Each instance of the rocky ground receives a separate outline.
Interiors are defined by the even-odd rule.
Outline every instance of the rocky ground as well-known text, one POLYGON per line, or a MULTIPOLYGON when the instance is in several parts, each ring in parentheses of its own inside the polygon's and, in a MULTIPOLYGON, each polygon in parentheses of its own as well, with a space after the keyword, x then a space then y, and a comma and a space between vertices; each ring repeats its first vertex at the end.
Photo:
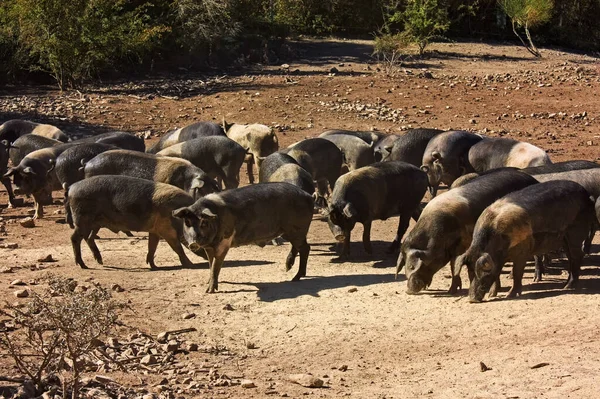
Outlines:
MULTIPOLYGON (((203 294, 209 271, 205 262, 184 270, 164 243, 158 247, 156 272, 144 266, 146 247, 144 234, 129 238, 102 231, 99 243, 106 265, 93 265, 86 247, 83 253, 92 269, 83 271, 73 264, 68 225, 62 224, 61 193, 55 193, 55 205, 49 207, 46 218, 27 228, 19 224, 29 213, 33 202, 26 198, 24 208, 8 209, 5 191, 0 192, 0 296, 10 303, 27 301, 22 290, 43 290, 42 278, 47 271, 73 278, 82 286, 98 283, 112 289, 114 298, 130 306, 121 316, 121 325, 98 347, 128 366, 114 368, 91 356, 84 382, 88 397, 269 397, 452 398, 584 398, 596 396, 600 353, 598 342, 599 238, 585 262, 580 290, 564 293, 560 261, 542 283, 533 283, 532 267, 526 271, 524 296, 515 300, 497 299, 478 305, 469 304, 463 296, 448 296, 449 270, 439 272, 429 290, 415 297, 405 294, 404 279, 393 280, 395 259, 384 255, 385 245, 393 238, 397 219, 373 223, 374 256, 366 256, 359 241, 361 227, 356 229, 351 262, 336 263, 334 240, 325 223, 315 216, 308 240, 312 247, 306 280, 294 284, 282 265, 289 246, 241 247, 229 252, 217 295, 203 294), (165 339, 159 333, 175 330, 165 339), (42 261, 50 254, 54 262, 42 261)), ((412 127, 465 129, 492 136, 513 137, 546 148, 553 160, 581 159, 600 160, 600 65, 597 58, 548 48, 541 60, 531 59, 525 49, 505 44, 457 43, 432 45, 427 59, 412 59, 394 70, 371 59, 371 42, 332 41, 295 43, 296 61, 280 66, 261 66, 209 76, 193 75, 145 78, 93 87, 83 92, 60 92, 44 87, 8 87, 0 91, 0 120, 24 118, 56 124, 73 136, 112 130, 132 131, 146 138, 149 145, 167 130, 201 120, 265 123, 275 128, 283 146, 331 128, 399 132, 412 127)), ((21 377, 6 353, 0 353, 0 377, 21 377)), ((502 285, 511 286, 507 274, 502 285)))

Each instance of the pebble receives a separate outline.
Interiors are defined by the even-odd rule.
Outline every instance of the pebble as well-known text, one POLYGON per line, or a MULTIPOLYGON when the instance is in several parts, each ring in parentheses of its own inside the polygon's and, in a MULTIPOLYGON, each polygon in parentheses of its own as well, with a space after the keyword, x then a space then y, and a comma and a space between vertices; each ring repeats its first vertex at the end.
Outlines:
POLYGON ((48 255, 44 257, 37 260, 39 262, 45 263, 52 262, 56 262, 56 260, 51 256, 53 255, 49 254, 48 255))
POLYGON ((14 295, 18 298, 25 298, 29 296, 29 291, 28 289, 24 289, 22 290, 18 290, 14 292, 14 295))
POLYGON ((226 304, 223 308, 223 310, 232 311, 234 310, 233 306, 230 304, 226 304))
POLYGON ((26 285, 26 283, 19 279, 15 279, 17 280, 13 280, 10 284, 11 288, 13 286, 21 286, 26 285))
POLYGON ((182 316, 182 317, 184 320, 191 319, 196 317, 196 314, 194 313, 184 313, 182 316))
POLYGON ((23 219, 19 222, 22 227, 27 228, 31 228, 35 227, 35 222, 33 218, 29 217, 23 219))
POLYGON ((140 361, 141 364, 148 365, 156 363, 157 361, 156 357, 152 355, 145 355, 140 361))
POLYGON ((244 388, 255 388, 256 386, 253 381, 249 380, 242 380, 241 382, 241 386, 244 388))
POLYGON ((119 292, 123 292, 126 290, 118 284, 113 284, 111 287, 112 291, 119 292))
POLYGON ((305 387, 314 388, 318 388, 322 387, 324 383, 321 379, 314 376, 310 374, 292 374, 288 376, 288 381, 301 385, 305 387))
POLYGON ((0 249, 14 249, 18 248, 18 244, 16 243, 2 243, 4 244, 0 244, 0 249))

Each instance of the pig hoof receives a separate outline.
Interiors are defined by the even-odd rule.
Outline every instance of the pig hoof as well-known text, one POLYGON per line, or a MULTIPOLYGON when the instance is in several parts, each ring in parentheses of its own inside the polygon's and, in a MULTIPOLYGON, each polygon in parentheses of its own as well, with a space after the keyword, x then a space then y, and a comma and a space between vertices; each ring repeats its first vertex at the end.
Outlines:
POLYGON ((212 286, 209 286, 206 291, 206 293, 211 293, 211 294, 216 292, 217 290, 217 288, 212 286))
POLYGON ((575 282, 568 282, 564 287, 563 289, 568 290, 572 290, 576 288, 577 283, 575 282))
POLYGON ((82 262, 78 263, 77 264, 81 267, 79 268, 86 269, 90 269, 82 262))
POLYGON ((511 289, 507 295, 507 298, 516 298, 516 297, 521 295, 521 290, 517 290, 511 289))

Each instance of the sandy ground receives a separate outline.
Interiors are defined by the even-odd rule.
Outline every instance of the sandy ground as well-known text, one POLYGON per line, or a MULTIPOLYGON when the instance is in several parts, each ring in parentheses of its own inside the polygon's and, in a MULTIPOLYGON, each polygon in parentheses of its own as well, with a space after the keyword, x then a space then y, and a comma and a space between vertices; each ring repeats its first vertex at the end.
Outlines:
MULTIPOLYGON (((373 223, 374 256, 367 256, 360 242, 362 227, 354 229, 351 261, 336 263, 334 240, 326 224, 315 217, 308 239, 312 247, 306 280, 291 282, 295 268, 286 274, 283 264, 290 245, 232 248, 220 277, 219 294, 204 294, 208 273, 207 264, 198 258, 198 267, 183 269, 164 241, 158 247, 155 272, 144 264, 147 242, 142 232, 130 239, 101 230, 99 244, 105 266, 95 264, 87 247, 82 248, 90 270, 82 270, 74 264, 67 225, 60 223, 60 192, 34 229, 25 229, 18 224, 33 204, 27 199, 23 208, 8 209, 5 191, 0 193, 1 216, 6 232, 0 243, 18 243, 18 249, 0 249, 0 269, 11 268, 11 273, 0 273, 0 297, 15 302, 11 280, 38 280, 48 271, 73 278, 82 283, 119 284, 126 290, 113 296, 132 307, 121 316, 125 324, 114 335, 127 334, 137 329, 153 335, 169 330, 194 326, 198 331, 186 334, 186 340, 228 349, 221 354, 194 352, 178 357, 190 368, 214 367, 231 377, 252 379, 257 388, 228 387, 187 389, 179 376, 169 377, 169 385, 182 397, 259 397, 458 398, 596 398, 600 381, 600 348, 598 336, 600 241, 597 235, 590 256, 584 260, 581 287, 576 291, 562 291, 566 276, 559 261, 542 283, 533 283, 533 265, 526 270, 523 296, 512 301, 503 298, 511 284, 506 267, 501 297, 481 304, 469 304, 464 289, 459 297, 445 294, 450 282, 449 267, 439 271, 429 289, 417 296, 406 295, 403 275, 394 281, 395 257, 385 255, 385 247, 394 237, 397 218, 373 223), (325 388, 309 389, 288 382, 288 374, 310 373, 325 380, 325 388), (50 254, 58 261, 42 264, 36 260, 50 254), (197 317, 185 321, 181 315, 192 311, 197 317), (482 373, 481 361, 490 369, 482 373)), ((390 76, 369 58, 370 42, 307 42, 296 45, 299 59, 287 68, 267 67, 209 81, 201 76, 174 83, 178 90, 151 82, 96 89, 83 94, 17 87, 0 93, 0 120, 19 115, 55 122, 72 134, 85 129, 120 129, 157 134, 196 120, 259 122, 276 126, 282 145, 316 135, 327 128, 372 129, 400 133, 403 127, 460 128, 526 140, 549 150, 552 160, 600 159, 599 95, 600 77, 597 58, 547 49, 542 60, 532 60, 524 49, 502 44, 435 44, 429 58, 411 61, 390 76)), ((135 377, 113 372, 117 382, 147 390, 164 376, 151 373, 135 377)), ((0 375, 18 376, 8 357, 0 355, 0 375)))

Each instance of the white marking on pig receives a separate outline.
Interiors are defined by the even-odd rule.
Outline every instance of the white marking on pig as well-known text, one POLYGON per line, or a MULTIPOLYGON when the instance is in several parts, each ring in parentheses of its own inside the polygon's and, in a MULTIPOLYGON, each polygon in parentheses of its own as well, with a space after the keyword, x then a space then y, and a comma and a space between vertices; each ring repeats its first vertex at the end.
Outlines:
POLYGON ((172 132, 164 142, 162 147, 166 147, 179 143, 179 138, 182 129, 181 128, 172 132))
POLYGON ((520 142, 512 147, 506 161, 506 167, 511 167, 524 168, 543 165, 551 163, 550 159, 544 150, 531 144, 523 142, 520 142))
POLYGON ((223 200, 219 194, 215 193, 210 193, 212 194, 209 194, 204 197, 205 199, 210 201, 216 205, 219 206, 224 206, 226 205, 224 200, 223 200))

